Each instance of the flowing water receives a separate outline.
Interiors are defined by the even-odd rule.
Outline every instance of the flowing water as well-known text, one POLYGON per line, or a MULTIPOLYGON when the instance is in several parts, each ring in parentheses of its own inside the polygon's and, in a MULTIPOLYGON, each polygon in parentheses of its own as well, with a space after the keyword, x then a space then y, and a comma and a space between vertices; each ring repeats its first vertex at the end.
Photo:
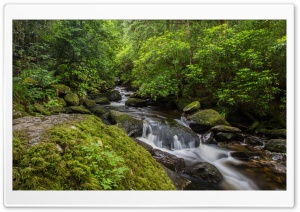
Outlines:
POLYGON ((143 121, 143 136, 136 138, 158 149, 172 154, 184 159, 187 165, 197 162, 207 162, 214 165, 222 173, 224 180, 218 185, 205 185, 203 188, 203 183, 195 181, 193 189, 210 189, 233 190, 254 190, 263 189, 272 190, 278 188, 278 184, 273 185, 263 170, 257 170, 254 168, 249 168, 244 161, 238 160, 232 157, 230 149, 222 148, 216 145, 199 143, 199 139, 200 135, 195 134, 188 126, 185 118, 181 116, 180 112, 176 110, 172 110, 149 106, 141 108, 129 107, 125 106, 125 102, 132 93, 127 91, 122 87, 115 87, 121 94, 122 100, 118 102, 111 102, 110 105, 102 106, 103 107, 120 111, 130 115, 135 118, 143 121))

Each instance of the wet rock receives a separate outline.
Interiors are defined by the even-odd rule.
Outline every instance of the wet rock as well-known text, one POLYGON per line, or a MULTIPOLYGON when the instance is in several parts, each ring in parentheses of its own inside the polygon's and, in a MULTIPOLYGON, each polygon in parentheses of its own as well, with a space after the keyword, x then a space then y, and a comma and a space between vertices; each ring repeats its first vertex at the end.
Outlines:
POLYGON ((183 177, 177 173, 167 168, 163 165, 162 166, 166 172, 166 173, 173 183, 177 190, 185 190, 190 183, 191 185, 191 181, 186 178, 183 177))
POLYGON ((199 110, 200 108, 200 103, 199 101, 195 101, 191 103, 184 107, 183 111, 186 113, 190 114, 194 112, 199 110))
POLYGON ((96 103, 96 104, 105 105, 110 104, 110 102, 108 98, 106 97, 100 97, 102 98, 98 98, 94 100, 96 103))
POLYGON ((202 133, 201 139, 202 143, 207 144, 217 144, 217 143, 214 139, 214 133, 210 131, 207 132, 203 134, 202 133))
POLYGON ((265 146, 264 149, 272 152, 286 153, 286 139, 272 139, 268 141, 265 146))
POLYGON ((125 103, 126 106, 135 107, 146 107, 147 105, 147 101, 142 99, 134 98, 128 98, 128 99, 125 103))
POLYGON ((75 93, 69 93, 65 95, 64 99, 67 104, 67 105, 72 106, 78 106, 79 104, 79 98, 77 94, 75 93))
POLYGON ((150 120, 145 120, 145 124, 149 128, 144 132, 148 135, 150 133, 154 136, 153 143, 157 146, 162 148, 171 149, 175 149, 190 148, 197 147, 200 145, 200 141, 199 136, 195 133, 189 128, 180 124, 177 122, 173 120, 157 120, 153 118, 150 120))
POLYGON ((229 124, 222 115, 221 115, 216 111, 212 109, 208 109, 206 110, 201 110, 192 115, 189 115, 187 118, 188 122, 189 120, 189 125, 193 131, 194 130, 197 133, 202 133, 215 126, 220 125, 225 125, 230 126, 229 124))
POLYGON ((103 117, 101 116, 107 112, 102 108, 100 108, 96 106, 97 107, 94 107, 90 108, 90 111, 95 115, 99 117, 103 117))
POLYGON ((218 183, 222 181, 223 179, 223 177, 220 171, 213 165, 206 162, 199 162, 185 168, 184 173, 188 174, 197 179, 199 179, 212 183, 218 183))
POLYGON ((261 138, 253 136, 249 136, 251 137, 248 137, 244 139, 244 143, 250 145, 263 145, 263 140, 262 142, 261 138))
POLYGON ((143 122, 140 120, 135 119, 132 117, 124 113, 118 111, 112 110, 110 111, 109 111, 107 119, 113 124, 117 124, 117 126, 124 129, 128 135, 133 137, 137 137, 142 135, 143 127, 143 122))
POLYGON ((72 113, 87 114, 91 114, 91 112, 89 110, 82 106, 71 106, 67 108, 67 113, 72 113))
POLYGON ((113 91, 108 91, 103 93, 97 94, 90 94, 90 97, 94 99, 99 99, 103 97, 109 98, 107 99, 110 101, 118 101, 122 99, 122 97, 119 91, 115 90, 111 90, 113 91))
POLYGON ((234 133, 239 133, 243 132, 238 128, 224 125, 223 125, 219 125, 212 127, 210 130, 214 132, 215 133, 219 132, 234 133))
POLYGON ((134 141, 145 149, 152 155, 153 153, 153 147, 150 145, 144 142, 137 139, 133 138, 134 141))
POLYGON ((164 152, 158 149, 153 149, 153 158, 155 158, 157 162, 161 163, 162 164, 169 169, 178 173, 182 173, 184 170, 186 166, 185 162, 183 158, 179 158, 174 155, 170 154, 171 153, 164 152))
POLYGON ((215 137, 217 140, 218 141, 230 141, 237 137, 236 135, 232 133, 228 133, 218 132, 215 136, 215 137))
POLYGON ((194 101, 194 100, 187 98, 180 98, 180 99, 176 101, 176 105, 179 110, 181 111, 189 104, 194 101))
POLYGON ((238 151, 234 152, 230 152, 230 155, 234 158, 239 159, 237 160, 248 161, 253 158, 259 159, 256 157, 260 157, 260 154, 256 152, 244 151, 238 151))

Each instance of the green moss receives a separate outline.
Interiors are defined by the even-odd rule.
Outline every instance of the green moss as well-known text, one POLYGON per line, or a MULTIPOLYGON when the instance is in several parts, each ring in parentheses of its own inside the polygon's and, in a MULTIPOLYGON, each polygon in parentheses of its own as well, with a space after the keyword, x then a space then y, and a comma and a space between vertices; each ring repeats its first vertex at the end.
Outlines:
POLYGON ((96 102, 94 100, 88 99, 86 99, 85 98, 84 103, 88 108, 92 108, 92 107, 96 106, 96 102))
POLYGON ((94 101, 98 104, 104 105, 109 104, 110 104, 110 102, 107 97, 102 97, 97 99, 94 101))
POLYGON ((78 106, 79 104, 79 98, 77 94, 75 93, 68 93, 70 94, 66 94, 64 98, 64 99, 68 105, 73 106, 78 106))
POLYGON ((70 113, 74 113, 87 114, 91 114, 91 112, 89 110, 82 106, 71 106, 67 108, 67 111, 70 113))
POLYGON ((229 125, 229 124, 222 115, 221 115, 216 111, 212 109, 208 109, 206 110, 201 110, 190 116, 188 118, 198 124, 204 126, 209 127, 213 127, 217 125, 229 125))
POLYGON ((187 98, 181 98, 177 100, 176 104, 178 109, 182 111, 187 105, 194 101, 195 101, 195 100, 187 98))
POLYGON ((184 107, 183 111, 186 112, 191 113, 200 109, 200 103, 199 101, 195 101, 191 103, 184 107))
POLYGON ((137 144, 126 135, 124 131, 114 126, 110 126, 104 125, 100 119, 94 116, 86 115, 82 121, 70 122, 52 127, 45 131, 40 138, 39 142, 34 146, 29 146, 25 143, 26 139, 21 133, 14 132, 14 147, 13 190, 101 190, 105 189, 122 190, 175 190, 174 186, 160 165, 152 157, 147 151, 137 144))
POLYGON ((55 84, 57 85, 52 85, 52 86, 56 91, 57 92, 60 94, 66 94, 71 92, 71 90, 68 86, 61 84, 55 84))
POLYGON ((34 107, 37 112, 44 114, 42 115, 50 115, 50 112, 45 109, 44 106, 38 103, 36 103, 35 102, 34 107))

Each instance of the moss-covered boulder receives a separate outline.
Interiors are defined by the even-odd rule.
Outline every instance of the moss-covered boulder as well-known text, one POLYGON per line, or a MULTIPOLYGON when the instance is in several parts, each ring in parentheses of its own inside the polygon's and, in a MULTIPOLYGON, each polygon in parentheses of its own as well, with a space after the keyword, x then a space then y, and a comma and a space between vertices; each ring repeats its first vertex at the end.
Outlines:
POLYGON ((79 98, 77 94, 75 93, 69 93, 65 95, 64 100, 66 101, 67 105, 72 106, 78 106, 79 104, 79 98))
POLYGON ((126 106, 135 107, 146 107, 147 105, 147 101, 143 99, 133 98, 128 98, 128 99, 125 103, 126 106))
POLYGON ((90 111, 95 115, 99 117, 103 117, 101 116, 107 112, 102 108, 100 108, 96 106, 97 107, 90 108, 90 111))
POLYGON ((264 149, 272 152, 285 153, 286 153, 286 139, 272 139, 268 141, 264 148, 264 149))
POLYGON ((119 91, 115 90, 110 90, 112 91, 103 92, 105 93, 95 94, 90 94, 91 98, 96 99, 102 98, 103 97, 107 97, 109 101, 118 101, 122 99, 122 97, 119 91))
POLYGON ((59 106, 64 107, 68 106, 67 105, 66 101, 62 98, 56 97, 58 98, 56 98, 59 105, 59 106))
POLYGON ((181 98, 177 100, 176 103, 178 109, 182 111, 186 106, 192 102, 193 102, 193 100, 188 98, 181 98))
POLYGON ((46 129, 41 135, 38 143, 29 147, 26 132, 20 134, 20 131, 14 130, 13 139, 13 175, 15 176, 13 180, 13 190, 175 190, 175 187, 160 164, 153 159, 151 154, 137 144, 125 134, 125 132, 117 127, 104 125, 100 119, 94 116, 86 115, 83 119, 67 122, 46 129), (23 180, 25 177, 32 180, 23 180), (34 151, 34 157, 31 156, 34 151))
POLYGON ((117 124, 117 126, 125 130, 126 133, 130 136, 137 137, 142 135, 143 126, 143 122, 140 120, 135 119, 132 117, 124 113, 118 111, 112 110, 108 112, 108 120, 113 124, 117 124))
POLYGON ((270 129, 272 130, 265 129, 261 129, 260 128, 259 133, 261 133, 270 138, 275 138, 273 139, 280 138, 286 138, 286 129, 270 129))
POLYGON ((219 170, 213 165, 206 162, 200 162, 196 163, 187 167, 186 168, 184 171, 185 173, 190 175, 195 178, 198 179, 211 183, 219 183, 223 180, 223 176, 219 170))
POLYGON ((226 141, 230 141, 236 138, 237 137, 236 134, 233 133, 219 132, 215 134, 215 137, 218 142, 226 141))
POLYGON ((89 110, 82 106, 70 106, 67 108, 67 112, 69 113, 73 113, 86 114, 91 114, 91 112, 89 110))
POLYGON ((202 133, 215 126, 219 125, 223 125, 230 126, 230 124, 226 121, 225 117, 221 115, 216 111, 212 109, 208 109, 204 110, 201 110, 192 115, 189 115, 187 118, 189 122, 190 127, 196 132, 198 133, 202 133))
POLYGON ((44 108, 44 106, 38 103, 35 103, 34 105, 35 111, 40 113, 44 115, 50 115, 51 113, 47 110, 44 108))
POLYGON ((234 133, 241 133, 242 131, 238 128, 225 125, 219 125, 212 127, 210 130, 216 133, 219 132, 234 133))
POLYGON ((108 98, 106 97, 102 97, 98 98, 94 100, 96 103, 96 104, 105 105, 110 104, 110 102, 108 98))
POLYGON ((93 100, 89 99, 85 99, 84 101, 84 105, 89 108, 95 107, 96 106, 96 102, 93 100))
POLYGON ((52 85, 52 86, 55 90, 55 91, 58 95, 58 96, 62 98, 67 94, 71 92, 71 91, 70 87, 67 86, 63 84, 55 84, 57 85, 52 85))
POLYGON ((183 111, 186 113, 190 113, 188 114, 198 111, 200 108, 200 103, 199 101, 195 101, 191 103, 184 107, 183 111))

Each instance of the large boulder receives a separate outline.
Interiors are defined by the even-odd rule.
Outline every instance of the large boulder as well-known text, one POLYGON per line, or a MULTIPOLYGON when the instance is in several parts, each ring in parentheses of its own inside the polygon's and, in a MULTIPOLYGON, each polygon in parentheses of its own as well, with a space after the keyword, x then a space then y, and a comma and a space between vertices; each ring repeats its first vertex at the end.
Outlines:
POLYGON ((90 94, 89 96, 94 99, 98 99, 103 97, 107 97, 109 101, 118 101, 122 99, 122 97, 119 91, 115 90, 110 90, 112 91, 103 92, 105 93, 95 94, 90 94))
POLYGON ((286 139, 272 139, 268 141, 264 148, 264 149, 272 152, 285 153, 286 153, 286 139))
POLYGON ((147 101, 142 99, 134 98, 128 98, 128 99, 125 103, 126 106, 135 107, 146 107, 147 105, 147 101))
POLYGON ((209 163, 205 162, 198 162, 185 168, 184 173, 185 173, 197 179, 203 180, 208 182, 211 183, 218 183, 222 181, 223 179, 223 177, 220 171, 213 165, 209 163))
POLYGON ((117 126, 124 129, 129 136, 137 137, 142 135, 143 127, 143 122, 140 120, 135 119, 132 117, 124 113, 118 111, 112 110, 110 111, 109 111, 107 119, 113 124, 117 124, 117 126))
POLYGON ((153 153, 152 154, 154 159, 155 157, 156 161, 162 164, 169 169, 178 173, 182 173, 184 170, 186 166, 185 162, 183 158, 179 158, 174 155, 171 154, 160 150, 158 149, 153 149, 153 153))
POLYGON ((65 95, 64 99, 68 106, 78 106, 79 104, 79 98, 77 94, 75 93, 69 93, 65 95))
POLYGON ((230 125, 225 119, 225 118, 216 111, 212 109, 208 109, 204 110, 201 110, 192 115, 189 115, 187 118, 188 122, 189 120, 189 125, 195 132, 200 133, 206 132, 209 129, 218 125, 223 125, 230 126, 230 125))
POLYGON ((101 117, 107 112, 102 108, 100 108, 96 106, 91 108, 90 107, 90 111, 95 115, 99 117, 101 117))
POLYGON ((190 114, 194 112, 199 110, 200 108, 200 103, 199 101, 195 101, 191 103, 184 107, 183 111, 186 113, 189 113, 190 114))

